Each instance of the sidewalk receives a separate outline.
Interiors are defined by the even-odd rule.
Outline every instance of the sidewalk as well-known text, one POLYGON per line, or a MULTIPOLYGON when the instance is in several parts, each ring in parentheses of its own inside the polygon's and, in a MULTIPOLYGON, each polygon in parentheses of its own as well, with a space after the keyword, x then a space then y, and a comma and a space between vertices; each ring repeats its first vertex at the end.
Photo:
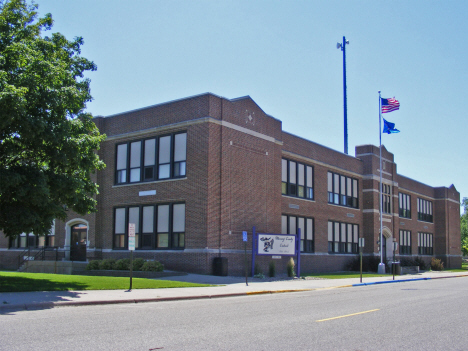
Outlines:
POLYGON ((190 274, 183 276, 176 276, 163 278, 167 280, 181 281, 205 284, 215 284, 219 286, 190 288, 152 289, 136 289, 131 291, 115 290, 32 292, 0 293, 0 313, 6 313, 19 310, 44 309, 65 306, 82 306, 87 305, 173 301, 178 300, 243 296, 273 293, 279 293, 350 287, 360 287, 373 284, 400 283, 408 281, 463 277, 468 277, 468 273, 436 272, 425 272, 414 275, 395 276, 395 281, 392 276, 369 278, 364 278, 361 285, 359 278, 337 279, 300 279, 269 281, 248 277, 248 287, 244 277, 224 277, 190 274))

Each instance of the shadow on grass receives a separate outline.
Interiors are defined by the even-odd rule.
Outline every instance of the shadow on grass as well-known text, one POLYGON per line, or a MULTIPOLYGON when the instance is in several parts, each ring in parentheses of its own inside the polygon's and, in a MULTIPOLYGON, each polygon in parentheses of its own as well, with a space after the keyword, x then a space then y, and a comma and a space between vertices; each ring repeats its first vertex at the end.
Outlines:
POLYGON ((56 282, 46 279, 33 279, 15 276, 10 277, 8 276, 0 276, 0 292, 20 292, 43 291, 55 291, 78 290, 83 290, 88 286, 85 284, 73 282, 56 282))
POLYGON ((68 282, 56 282, 45 279, 33 279, 18 277, 0 276, 0 315, 7 315, 18 311, 48 309, 53 308, 55 303, 60 302, 65 302, 77 297, 82 293, 75 291, 67 291, 70 290, 84 290, 87 284, 68 282), (29 292, 36 292, 30 295, 29 292))

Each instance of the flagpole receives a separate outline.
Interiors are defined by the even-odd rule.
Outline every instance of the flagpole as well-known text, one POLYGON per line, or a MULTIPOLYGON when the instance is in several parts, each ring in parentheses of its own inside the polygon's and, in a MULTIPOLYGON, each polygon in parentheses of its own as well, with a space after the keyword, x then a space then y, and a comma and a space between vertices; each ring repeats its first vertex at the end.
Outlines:
POLYGON ((379 140, 380 146, 379 144, 380 154, 380 173, 379 196, 379 206, 380 228, 379 236, 380 248, 380 263, 378 267, 378 274, 385 274, 385 265, 383 262, 383 240, 382 209, 382 133, 381 122, 382 118, 381 114, 382 110, 381 103, 381 91, 379 91, 379 140))

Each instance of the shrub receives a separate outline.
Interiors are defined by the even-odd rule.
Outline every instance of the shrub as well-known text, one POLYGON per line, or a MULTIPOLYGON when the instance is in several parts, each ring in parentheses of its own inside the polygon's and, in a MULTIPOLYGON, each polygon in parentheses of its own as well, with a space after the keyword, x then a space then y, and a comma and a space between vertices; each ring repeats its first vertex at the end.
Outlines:
POLYGON ((121 259, 115 262, 114 270, 129 270, 130 268, 130 259, 126 258, 125 259, 121 259))
POLYGON ((418 265, 420 270, 425 270, 427 269, 427 265, 425 261, 420 257, 418 256, 419 257, 415 257, 414 262, 415 260, 416 265, 418 265))
MULTIPOLYGON (((378 266, 380 262, 380 257, 376 256, 363 256, 363 260, 362 267, 363 272, 377 272, 378 270, 378 266)), ((346 270, 353 271, 360 271, 360 257, 356 256, 346 263, 345 268, 346 270)))
POLYGON ((291 257, 288 262, 286 266, 287 270, 287 273, 288 277, 294 277, 295 275, 294 269, 295 267, 294 259, 291 257))
POLYGON ((86 267, 86 270, 97 270, 99 269, 99 265, 100 261, 96 260, 93 260, 89 262, 86 267))
POLYGON ((261 269, 259 264, 257 263, 255 263, 254 268, 254 275, 261 275, 259 274, 263 275, 263 273, 261 269))
POLYGON ((430 265, 432 270, 436 271, 440 271, 444 270, 443 262, 439 259, 437 259, 434 257, 432 257, 430 265))
POLYGON ((402 257, 401 259, 400 257, 400 266, 419 266, 418 261, 417 263, 414 259, 406 257, 402 257))
POLYGON ((146 261, 142 266, 142 271, 147 271, 160 272, 164 270, 164 265, 157 261, 146 261))
POLYGON ((115 259, 103 259, 105 260, 101 260, 99 264, 99 269, 102 270, 113 270, 115 265, 115 259))
POLYGON ((142 269, 142 267, 146 261, 142 258, 137 258, 133 260, 133 270, 136 271, 141 271, 142 269))
POLYGON ((269 266, 269 277, 275 277, 276 275, 276 270, 275 261, 270 261, 269 266))

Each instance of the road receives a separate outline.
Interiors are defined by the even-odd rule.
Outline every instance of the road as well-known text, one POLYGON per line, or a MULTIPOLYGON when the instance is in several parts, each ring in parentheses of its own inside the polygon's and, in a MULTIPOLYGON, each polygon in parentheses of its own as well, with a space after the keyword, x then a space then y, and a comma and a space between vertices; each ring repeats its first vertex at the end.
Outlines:
POLYGON ((203 300, 79 307, 66 307, 44 310, 11 312, 0 315, 0 350, 202 350, 464 350, 468 348, 468 338, 465 326, 468 313, 468 306, 465 302, 468 285, 468 278, 444 279, 280 294, 203 300))

